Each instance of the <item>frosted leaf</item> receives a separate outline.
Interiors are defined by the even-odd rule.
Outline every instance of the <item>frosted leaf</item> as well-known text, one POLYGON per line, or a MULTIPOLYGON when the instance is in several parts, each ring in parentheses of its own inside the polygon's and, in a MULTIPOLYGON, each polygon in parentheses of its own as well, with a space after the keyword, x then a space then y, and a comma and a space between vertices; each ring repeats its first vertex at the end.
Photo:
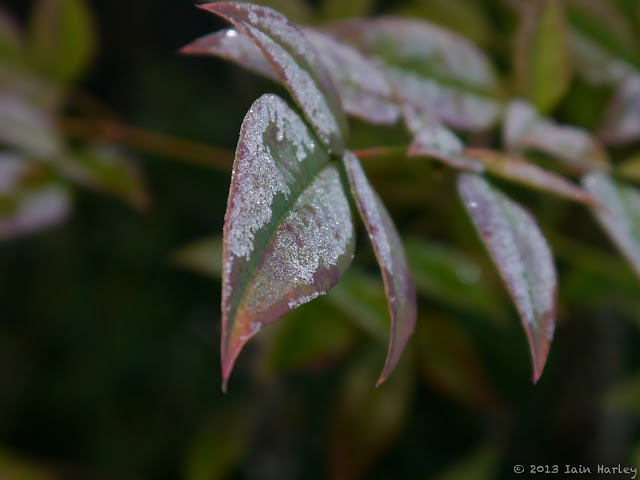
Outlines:
POLYGON ((390 216, 382 202, 369 183, 357 157, 347 150, 343 159, 353 196, 368 233, 381 269, 391 316, 391 334, 388 355, 382 372, 377 384, 379 385, 386 380, 397 364, 405 347, 415 328, 416 316, 416 297, 415 288, 402 242, 390 216))
POLYGON ((523 100, 517 100, 510 103, 506 110, 503 126, 503 136, 506 146, 513 150, 531 150, 543 153, 559 160, 565 165, 574 171, 583 172, 593 169, 605 170, 609 168, 609 160, 606 151, 602 145, 585 130, 572 126, 560 125, 545 117, 541 117, 532 105, 523 100))
POLYGON ((601 204, 601 208, 593 208, 592 212, 604 230, 628 260, 636 272, 640 277, 640 191, 631 186, 616 182, 607 174, 600 172, 591 172, 583 177, 582 182, 586 190, 601 204))
POLYGON ((458 178, 458 193, 474 225, 498 269, 509 291, 520 314, 529 342, 533 363, 533 378, 536 383, 545 365, 555 326, 555 307, 557 292, 557 280, 552 256, 546 241, 532 215, 492 186, 480 176, 462 173, 458 178))
POLYGON ((253 104, 243 123, 234 163, 224 231, 221 353, 223 368, 223 384, 227 381, 236 358, 243 346, 261 327, 274 322, 291 309, 329 290, 346 270, 353 256, 354 234, 350 208, 336 167, 329 162, 329 155, 300 117, 281 99, 274 95, 264 95, 253 104))
POLYGON ((625 144, 640 139, 640 71, 634 74, 629 76, 622 82, 617 91, 612 102, 607 110, 603 124, 599 132, 599 136, 608 144, 615 145, 625 144))
POLYGON ((466 156, 484 165, 488 172, 500 177, 535 189, 554 194, 567 199, 593 206, 596 202, 588 193, 559 175, 544 169, 513 153, 506 153, 485 149, 478 149, 470 148, 465 151, 466 156))
POLYGON ((411 144, 408 151, 408 157, 422 157, 426 156, 434 158, 443 162, 456 169, 466 170, 479 173, 483 171, 484 167, 479 163, 465 155, 463 142, 456 135, 456 134, 439 123, 435 122, 423 122, 421 127, 411 144))
POLYGON ((324 146, 337 155, 342 154, 347 128, 346 120, 334 84, 315 51, 302 32, 281 14, 269 8, 250 4, 236 3, 214 3, 199 6, 202 8, 227 19, 240 31, 247 35, 262 51, 291 93, 324 146))
POLYGON ((452 127, 471 130, 486 129, 496 122, 501 112, 500 85, 487 57, 470 42, 463 37, 427 22, 394 17, 381 17, 371 20, 350 20, 334 24, 327 29, 332 36, 358 47, 367 56, 376 57, 384 65, 398 96, 417 110, 428 114, 452 127))

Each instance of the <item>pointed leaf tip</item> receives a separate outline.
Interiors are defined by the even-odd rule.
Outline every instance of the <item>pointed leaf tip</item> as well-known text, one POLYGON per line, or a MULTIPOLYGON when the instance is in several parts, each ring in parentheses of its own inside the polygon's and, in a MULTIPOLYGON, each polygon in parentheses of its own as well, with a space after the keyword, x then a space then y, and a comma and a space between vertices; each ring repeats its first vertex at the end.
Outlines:
POLYGON ((556 273, 551 252, 545 239, 532 215, 519 205, 493 187, 482 177, 470 174, 460 174, 458 178, 458 192, 466 210, 499 271, 518 310, 529 342, 533 366, 533 379, 535 384, 540 377, 546 362, 555 328, 557 285, 556 273))
POLYGON ((336 165, 330 162, 328 153, 302 119, 281 99, 274 95, 264 95, 253 104, 243 123, 234 163, 223 237, 222 321, 221 352, 223 383, 227 382, 236 359, 243 347, 261 328, 274 322, 287 312, 327 292, 339 279, 349 266, 353 256, 355 237, 350 208, 336 165))
POLYGON ((415 330, 416 316, 416 292, 403 244, 390 216, 383 203, 369 183, 357 157, 352 152, 346 151, 343 160, 353 196, 370 238, 382 272, 388 304, 391 315, 391 330, 388 354, 380 377, 376 384, 377 387, 384 382, 395 368, 409 339, 415 330))

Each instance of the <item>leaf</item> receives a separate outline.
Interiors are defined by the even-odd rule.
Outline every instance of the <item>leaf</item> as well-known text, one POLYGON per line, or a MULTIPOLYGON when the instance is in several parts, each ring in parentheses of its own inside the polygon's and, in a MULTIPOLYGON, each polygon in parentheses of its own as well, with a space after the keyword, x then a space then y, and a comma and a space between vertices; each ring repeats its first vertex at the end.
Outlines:
MULTIPOLYGON (((378 66, 354 49, 314 30, 306 29, 304 34, 315 49, 337 88, 343 108, 347 113, 372 123, 385 125, 395 123, 399 117, 400 111, 393 94, 392 87, 378 66)), ((215 55, 234 62, 247 69, 275 81, 279 81, 279 76, 259 48, 244 34, 233 29, 229 29, 204 36, 183 48, 181 53, 201 55, 215 55)))
POLYGON ((336 165, 329 162, 329 155, 298 115, 278 96, 264 95, 253 104, 243 123, 235 159, 224 230, 221 357, 224 389, 236 358, 245 343, 264 326, 274 322, 288 311, 328 291, 347 269, 353 256, 355 238, 350 209, 336 165))
POLYGON ((407 423, 415 385, 413 373, 406 361, 401 363, 396 373, 380 388, 372 389, 371 384, 377 376, 376 355, 371 352, 364 352, 346 373, 340 384, 338 397, 330 417, 332 423, 329 432, 329 447, 328 478, 339 479, 350 479, 363 478, 369 469, 379 460, 381 455, 401 433, 407 423))
POLYGON ((240 3, 212 3, 198 6, 230 21, 237 29, 249 37, 263 52, 282 79, 283 83, 290 92, 324 146, 333 154, 340 156, 343 151, 347 128, 346 120, 334 85, 319 57, 302 32, 279 13, 269 8, 240 3))
POLYGON ((562 1, 556 0, 536 0, 526 4, 522 11, 522 17, 517 34, 513 63, 515 67, 518 87, 521 93, 532 101, 540 111, 546 113, 551 111, 568 90, 571 77, 571 71, 566 20, 562 1))
POLYGON ((570 42, 572 58, 572 62, 576 73, 589 83, 596 86, 606 86, 617 85, 634 72, 634 66, 615 55, 586 35, 574 29, 570 32, 570 42))
POLYGON ((62 221, 68 216, 71 206, 71 200, 67 190, 58 183, 50 179, 47 173, 38 165, 30 163, 16 156, 5 154, 0 154, 0 241, 31 233, 50 227, 62 221))
POLYGON ((431 387, 441 392, 448 397, 467 406, 490 411, 498 406, 498 398, 489 380, 481 359, 467 336, 457 323, 449 318, 444 318, 437 315, 429 315, 428 318, 422 318, 417 329, 417 336, 420 348, 420 364, 423 375, 431 387))
POLYGON ((583 177, 582 181, 584 188, 603 206, 599 208, 593 208, 592 213, 610 238, 628 260, 638 275, 640 275, 640 191, 630 186, 615 181, 609 176, 600 172, 592 172, 583 177))
POLYGON ((30 57, 37 68, 57 80, 65 82, 72 82, 83 73, 90 63, 94 54, 96 41, 93 23, 89 9, 84 0, 37 0, 29 23, 30 57))
POLYGON ((608 108, 602 125, 598 133, 599 137, 606 143, 612 145, 621 145, 640 139, 640 71, 627 77, 618 88, 612 101, 608 108))
POLYGON ((360 49, 365 55, 377 58, 383 65, 397 92, 402 101, 419 112, 427 114, 451 127, 467 130, 483 130, 492 126, 501 114, 501 88, 488 58, 466 38, 432 24, 399 17, 379 17, 372 20, 350 20, 331 25, 327 30, 331 35, 360 49))
POLYGON ((370 185, 357 157, 347 150, 343 159, 353 196, 370 238, 381 269, 391 316, 391 333, 388 354, 382 373, 377 383, 378 386, 385 381, 397 364, 405 347, 415 328, 416 316, 416 297, 415 288, 402 242, 390 216, 381 200, 370 185))
POLYGON ((455 133, 445 127, 437 122, 422 122, 415 137, 412 142, 407 153, 407 157, 422 157, 426 156, 439 160, 455 169, 471 171, 471 172, 480 173, 485 169, 481 164, 465 155, 464 145, 455 133))
POLYGON ((517 183, 573 201, 592 206, 596 204, 594 199, 582 189, 557 174, 543 169, 516 154, 499 152, 494 150, 469 148, 465 150, 465 155, 482 163, 490 173, 507 180, 517 183))
POLYGON ((67 154, 56 160, 62 174, 77 183, 99 192, 112 195, 121 198, 140 210, 144 210, 149 205, 149 196, 141 176, 132 159, 123 152, 115 148, 105 145, 93 145, 82 150, 67 154))
POLYGON ((546 241, 532 215, 493 187, 481 177, 463 173, 458 176, 458 192, 466 210, 498 269, 509 291, 520 314, 529 342, 533 363, 533 382, 537 382, 544 369, 555 327, 557 286, 556 274, 552 256, 546 241))
POLYGON ((521 100, 511 101, 507 108, 503 128, 503 136, 505 145, 511 150, 531 150, 541 152, 559 160, 574 171, 581 173, 594 169, 603 170, 609 170, 609 159, 604 147, 584 130, 571 126, 560 125, 545 117, 541 117, 530 103, 521 100))
POLYGON ((463 252, 448 246, 424 240, 409 240, 405 245, 418 293, 426 297, 440 301, 456 309, 460 309, 471 313, 485 315, 493 318, 502 316, 501 302, 492 289, 487 286, 486 275, 479 263, 463 252))

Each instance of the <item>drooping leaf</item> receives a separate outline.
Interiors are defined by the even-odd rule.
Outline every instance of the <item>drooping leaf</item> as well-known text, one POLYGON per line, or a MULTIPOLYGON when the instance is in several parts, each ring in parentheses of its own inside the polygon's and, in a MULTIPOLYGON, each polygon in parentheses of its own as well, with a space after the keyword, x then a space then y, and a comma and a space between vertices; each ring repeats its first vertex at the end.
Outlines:
POLYGON ((388 355, 381 375, 377 383, 379 385, 386 380, 397 364, 406 345, 415 328, 416 316, 416 293, 402 241, 384 204, 370 185, 357 157, 347 150, 343 159, 353 196, 370 238, 381 269, 391 316, 391 331, 388 355))
MULTIPOLYGON (((336 86, 344 110, 348 113, 372 123, 385 125, 394 123, 399 118, 400 110, 393 95, 392 87, 380 69, 372 62, 352 47, 337 41, 328 36, 313 30, 305 29, 305 35, 316 51, 336 86)), ((249 70, 276 81, 281 79, 260 49, 246 35, 233 29, 229 29, 204 36, 183 48, 181 53, 203 55, 215 55, 234 62, 249 70)))
POLYGON ((581 173, 594 169, 605 170, 609 169, 609 159, 604 147, 594 138, 585 131, 576 127, 557 124, 553 121, 538 114, 533 106, 524 101, 517 100, 510 103, 506 110, 503 126, 503 136, 505 145, 510 149, 517 150, 530 150, 540 152, 555 158, 574 171, 581 173))
POLYGON ((605 143, 612 145, 619 145, 628 143, 640 139, 640 70, 624 80, 618 88, 612 101, 608 108, 602 125, 599 132, 599 135, 605 143))
POLYGON ((253 104, 243 123, 235 159, 224 231, 221 356, 223 372, 223 386, 229 378, 235 359, 246 342, 262 327, 274 322, 288 311, 328 291, 338 280, 350 264, 353 254, 355 238, 349 204, 342 185, 339 172, 322 145, 297 114, 281 98, 266 94, 253 104))
POLYGON ((428 298, 437 300, 446 304, 450 307, 495 318, 503 316, 501 301, 494 291, 487 285, 485 272, 480 264, 467 254, 452 247, 424 240, 409 240, 405 245, 418 293, 428 298))
POLYGON ((71 200, 67 189, 51 178, 41 166, 28 162, 21 158, 3 153, 0 157, 0 240, 4 240, 45 229, 62 221, 68 216, 71 206, 71 200))
POLYGON ((607 234, 625 256, 638 275, 640 275, 640 192, 635 188, 616 181, 606 174, 601 172, 593 172, 584 176, 582 180, 583 186, 599 203, 602 207, 592 209, 593 214, 607 234))
POLYGON ((569 86, 571 75, 571 71, 568 41, 568 34, 563 3, 557 0, 536 0, 526 4, 522 11, 522 17, 516 40, 516 47, 514 51, 514 62, 517 82, 519 91, 534 103, 540 111, 546 113, 553 109, 566 92, 569 86))
POLYGON ((465 38, 430 23, 397 17, 380 17, 372 20, 352 20, 336 23, 328 28, 329 33, 339 39, 356 46, 366 55, 374 57, 383 63, 387 74, 394 85, 398 96, 407 104, 418 111, 423 112, 452 127, 469 130, 484 130, 494 124, 501 113, 500 85, 488 59, 483 53, 465 38))
POLYGON ((483 165, 465 155, 464 145, 454 132, 453 132, 439 123, 435 122, 422 122, 420 127, 411 144, 407 153, 407 157, 422 157, 427 156, 441 161, 453 168, 477 173, 481 173, 484 169, 483 165))
POLYGON ((556 274, 552 256, 546 241, 532 215, 492 186, 484 179, 476 175, 462 173, 458 178, 458 191, 464 205, 474 225, 502 276, 520 314, 529 342, 533 363, 533 379, 536 383, 544 369, 555 327, 557 284, 556 274))
POLYGON ((490 410, 498 405, 499 401, 494 388, 489 380, 481 359, 470 340, 461 328, 451 319, 432 314, 426 318, 422 318, 418 325, 417 334, 419 345, 420 365, 423 375, 430 386, 444 395, 467 406, 483 410, 490 410))
POLYGON ((516 154, 484 149, 467 148, 465 152, 466 156, 480 162, 486 167, 487 171, 497 176, 538 190, 556 195, 577 202, 593 206, 596 202, 591 196, 582 189, 557 174, 543 169, 516 154))
POLYGON ((346 121, 335 86, 319 57, 302 32, 281 14, 269 8, 244 3, 212 3, 198 6, 230 21, 237 29, 249 37, 264 53, 301 109, 323 145, 336 155, 342 155, 347 129, 346 121))
POLYGON ((30 56, 33 62, 42 72, 51 76, 58 81, 71 82, 83 73, 93 57, 96 41, 93 22, 87 5, 84 0, 38 0, 33 11, 29 26, 30 42, 30 56))
POLYGON ((414 390, 414 379, 411 367, 406 360, 402 362, 397 371, 385 384, 374 390, 370 387, 377 374, 377 365, 375 352, 368 351, 363 353, 346 373, 340 385, 337 398, 331 416, 331 427, 329 431, 329 445, 328 478, 341 479, 352 479, 363 478, 367 471, 373 467, 383 453, 401 433, 407 423, 414 390))

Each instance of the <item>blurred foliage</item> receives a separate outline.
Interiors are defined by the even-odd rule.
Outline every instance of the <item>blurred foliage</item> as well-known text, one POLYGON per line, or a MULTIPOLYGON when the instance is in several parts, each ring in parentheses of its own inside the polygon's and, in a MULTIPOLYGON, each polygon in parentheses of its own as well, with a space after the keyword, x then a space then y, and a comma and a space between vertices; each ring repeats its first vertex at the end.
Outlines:
MULTIPOLYGON (((220 240, 233 153, 242 116, 260 93, 285 90, 218 60, 179 57, 175 51, 198 36, 221 26, 183 0, 96 1, 80 0, 6 0, 0 3, 0 380, 0 480, 179 478, 190 480, 238 479, 403 478, 468 479, 513 478, 513 464, 625 464, 640 468, 639 387, 640 306, 638 278, 581 206, 512 185, 503 187, 535 212, 555 254, 560 278, 560 317, 546 372, 536 387, 531 387, 525 337, 500 281, 459 204, 453 201, 453 174, 442 165, 387 153, 362 161, 404 236, 419 293, 419 328, 395 374, 379 389, 372 388, 384 359, 389 317, 371 247, 359 244, 359 259, 331 293, 291 313, 256 340, 239 363, 229 396, 219 393, 220 240)), ((640 7, 635 0, 408 0, 400 2, 278 1, 263 1, 302 23, 316 24, 350 15, 402 14, 434 22, 470 38, 484 50, 510 93, 524 96, 560 125, 579 125, 601 135, 616 178, 638 184, 638 112, 633 80, 640 75, 640 7), (526 26, 538 14, 544 22, 526 26)), ((408 136, 395 127, 371 127, 353 120, 351 147, 405 145, 408 136)), ((543 122, 514 140, 513 149, 525 150, 529 158, 565 172, 537 142, 551 127, 543 122)), ((461 134, 466 143, 486 149, 497 146, 501 134, 495 127, 487 132, 461 134)))

